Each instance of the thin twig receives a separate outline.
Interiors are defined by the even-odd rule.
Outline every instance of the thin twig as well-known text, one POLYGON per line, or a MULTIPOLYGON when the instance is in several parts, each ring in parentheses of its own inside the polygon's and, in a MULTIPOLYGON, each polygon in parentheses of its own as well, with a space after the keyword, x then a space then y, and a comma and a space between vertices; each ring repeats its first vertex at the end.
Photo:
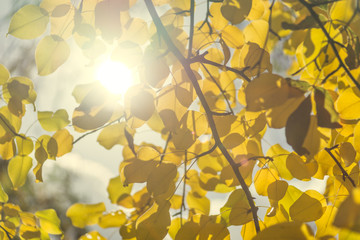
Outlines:
POLYGON ((338 147, 338 145, 336 145, 330 148, 325 148, 325 150, 331 157, 335 162, 340 169, 343 175, 343 181, 347 180, 346 179, 347 177, 351 183, 353 187, 356 187, 356 185, 354 181, 341 165, 339 161, 336 158, 331 151, 332 150, 338 147))
POLYGON ((15 132, 15 130, 11 127, 13 126, 9 126, 9 125, 6 121, 2 116, 3 115, 0 115, 0 119, 11 132, 12 134, 23 139, 25 139, 27 138, 15 132))

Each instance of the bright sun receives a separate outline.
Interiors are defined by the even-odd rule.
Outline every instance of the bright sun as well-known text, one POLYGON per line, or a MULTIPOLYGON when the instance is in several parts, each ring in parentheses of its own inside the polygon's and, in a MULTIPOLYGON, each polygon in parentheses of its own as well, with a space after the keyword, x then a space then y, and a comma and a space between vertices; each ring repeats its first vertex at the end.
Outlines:
POLYGON ((97 68, 96 73, 96 79, 107 89, 112 93, 124 95, 127 90, 134 84, 134 78, 133 73, 125 64, 118 62, 114 62, 109 60, 104 62, 97 68))

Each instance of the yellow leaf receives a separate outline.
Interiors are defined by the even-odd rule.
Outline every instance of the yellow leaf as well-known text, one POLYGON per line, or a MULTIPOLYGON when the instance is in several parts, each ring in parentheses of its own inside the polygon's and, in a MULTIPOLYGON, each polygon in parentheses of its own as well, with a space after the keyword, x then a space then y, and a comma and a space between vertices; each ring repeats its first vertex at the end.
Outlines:
POLYGON ((90 239, 97 240, 106 240, 106 238, 101 235, 101 234, 96 231, 92 231, 90 232, 89 232, 83 235, 78 239, 81 240, 92 240, 90 239))
POLYGON ((196 239, 197 236, 200 230, 200 226, 199 224, 192 221, 188 221, 190 222, 186 222, 178 231, 175 238, 174 238, 175 240, 190 239, 196 239))
POLYGON ((342 92, 338 98, 335 103, 335 107, 341 118, 346 120, 359 119, 360 117, 360 93, 358 89, 354 87, 352 88, 348 88, 344 91, 342 92))
POLYGON ((227 25, 221 32, 221 34, 222 38, 229 47, 234 48, 240 48, 245 44, 243 32, 237 27, 232 25, 227 25))
MULTIPOLYGON (((302 222, 307 222, 314 221, 320 218, 323 214, 325 210, 323 207, 324 196, 314 190, 308 190, 301 195, 291 206, 289 210, 290 216, 292 220, 302 222)), ((326 201, 325 204, 326 206, 326 201)))
POLYGON ((190 209, 194 209, 196 213, 205 214, 203 215, 208 215, 210 211, 210 200, 205 196, 200 196, 193 194, 195 193, 190 192, 186 197, 186 201, 190 209))
MULTIPOLYGON (((250 221, 242 226, 241 233, 241 237, 242 235, 243 240, 252 240, 257 234, 255 227, 254 221, 250 221)), ((259 221, 260 229, 262 231, 266 228, 265 224, 261 221, 259 221)))
POLYGON ((18 38, 25 39, 31 39, 36 38, 43 34, 46 29, 49 19, 48 12, 44 9, 34 5, 26 5, 16 12, 11 19, 9 28, 8 33, 18 38))
POLYGON ((51 20, 50 18, 51 26, 51 34, 60 36, 64 39, 68 39, 73 33, 74 28, 75 24, 74 18, 77 10, 74 6, 74 5, 69 2, 70 3, 61 4, 57 5, 53 10, 51 14, 51 20))
POLYGON ((279 178, 277 171, 273 169, 269 168, 262 168, 256 172, 256 174, 254 178, 254 183, 256 191, 259 195, 266 196, 268 195, 268 187, 271 183, 276 182, 279 178))
POLYGON ((144 62, 145 67, 145 71, 144 76, 146 81, 153 87, 157 88, 161 88, 166 79, 170 73, 169 67, 168 66, 164 58, 150 56, 145 59, 145 64, 144 62))
POLYGON ((287 191, 285 195, 279 202, 279 204, 283 206, 284 210, 289 214, 289 210, 293 203, 304 193, 295 187, 290 185, 289 185, 287 189, 287 191))
POLYGON ((55 112, 55 113, 48 111, 43 111, 45 112, 38 111, 38 118, 39 122, 44 130, 49 131, 56 131, 61 129, 68 125, 71 122, 67 119, 69 118, 67 111, 64 109, 60 109, 55 112))
POLYGON ((223 207, 220 210, 221 215, 228 225, 242 225, 253 220, 253 215, 252 217, 251 209, 247 200, 245 193, 242 189, 235 189, 230 195, 227 201, 223 207))
POLYGON ((247 17, 248 20, 255 20, 260 18, 264 15, 265 9, 265 5, 263 1, 261 0, 252 0, 252 7, 250 12, 248 16, 247 17))
POLYGON ((9 102, 10 102, 11 99, 17 99, 21 101, 26 104, 33 103, 35 102, 37 95, 35 91, 34 90, 34 85, 32 81, 28 78, 18 76, 20 77, 14 77, 10 78, 3 88, 4 92, 3 93, 4 99, 9 102))
POLYGON ((247 109, 249 111, 258 111, 270 108, 281 105, 285 101, 287 100, 289 92, 289 88, 287 82, 280 76, 268 73, 264 73, 259 76, 252 81, 248 84, 245 90, 247 109))
POLYGON ((359 122, 355 125, 354 132, 353 145, 355 149, 359 154, 360 152, 360 122, 359 122))
POLYGON ((4 65, 0 64, 0 85, 2 85, 6 83, 10 77, 10 74, 6 67, 4 65))
POLYGON ((120 210, 119 211, 108 213, 104 215, 102 215, 99 219, 98 225, 102 228, 103 228, 119 227, 123 225, 127 222, 127 218, 125 214, 125 213, 120 210))
POLYGON ((176 236, 179 230, 186 222, 186 221, 183 217, 182 219, 180 218, 174 218, 171 222, 171 224, 169 228, 169 231, 168 232, 171 238, 174 239, 175 239, 176 236))
POLYGON ((8 196, 6 192, 4 190, 1 184, 0 185, 0 202, 5 203, 8 201, 8 196))
POLYGON ((299 222, 290 222, 288 223, 281 223, 270 227, 265 229, 253 238, 253 240, 266 240, 270 239, 285 240, 315 240, 313 233, 310 227, 307 225, 303 223, 299 222))
POLYGON ((69 132, 69 131, 65 129, 60 129, 62 130, 58 130, 52 137, 56 142, 58 147, 56 157, 59 157, 64 155, 67 153, 71 152, 71 151, 73 147, 73 137, 69 132))
POLYGON ((359 3, 356 3, 356 0, 348 0, 344 1, 339 1, 332 4, 330 11, 330 16, 336 25, 337 24, 347 25, 350 20, 353 16, 356 6, 359 3))
POLYGON ((268 121, 268 123, 271 128, 282 128, 286 126, 286 122, 289 117, 298 107, 304 100, 306 98, 302 95, 300 96, 287 99, 284 103, 280 105, 270 109, 266 112, 266 116, 268 121))
POLYGON ((216 30, 221 30, 228 25, 228 20, 226 20, 223 16, 221 12, 221 7, 222 3, 218 2, 214 2, 210 5, 211 21, 211 22, 213 26, 216 30))
POLYGON ((33 151, 34 147, 33 141, 28 137, 23 136, 25 135, 21 135, 24 137, 15 136, 17 146, 18 154, 22 156, 28 155, 33 151))
POLYGON ((269 200, 276 202, 282 199, 285 195, 288 187, 288 183, 285 181, 281 180, 277 180, 268 185, 267 191, 269 200))
POLYGON ((344 142, 340 144, 340 148, 339 151, 341 159, 344 161, 346 167, 350 166, 355 160, 356 154, 356 152, 353 146, 350 142, 344 142))
POLYGON ((314 168, 312 163, 306 163, 304 159, 294 153, 290 153, 287 158, 286 162, 286 166, 289 170, 292 175, 293 176, 298 179, 303 181, 307 181, 310 180, 313 175, 316 172, 317 168, 314 168))
POLYGON ((32 158, 28 156, 22 156, 18 155, 16 156, 10 160, 8 167, 8 173, 14 188, 17 189, 17 188, 22 186, 26 182, 28 173, 32 166, 32 158))
POLYGON ((158 203, 154 202, 154 204, 142 215, 137 219, 136 224, 136 239, 140 240, 151 239, 163 239, 166 235, 168 231, 168 226, 170 226, 171 222, 169 211, 170 207, 170 203, 167 201, 162 201, 158 203))
POLYGON ((322 217, 319 219, 315 221, 317 227, 316 236, 318 238, 324 237, 327 236, 332 236, 335 238, 339 231, 339 229, 332 225, 338 209, 334 206, 332 205, 328 205, 322 217))
POLYGON ((267 151, 266 156, 270 156, 274 159, 273 160, 269 165, 269 167, 277 171, 278 171, 279 177, 283 178, 287 180, 291 180, 293 177, 286 166, 286 159, 290 152, 282 148, 279 144, 274 144, 276 145, 271 146, 269 150, 267 151))
POLYGON ((157 196, 166 193, 173 182, 177 174, 177 169, 176 165, 169 163, 161 163, 153 169, 148 177, 147 182, 147 186, 148 192, 154 194, 152 195, 157 196))
MULTIPOLYGON (((98 136, 97 140, 99 143, 101 145, 107 149, 111 149, 114 145, 118 144, 123 145, 127 145, 128 143, 127 141, 124 133, 126 125, 126 122, 121 122, 106 127, 102 130, 98 136)), ((134 134, 136 132, 132 129, 127 128, 127 130, 130 134, 134 134)))
MULTIPOLYGON (((132 184, 131 184, 128 186, 124 186, 124 185, 121 180, 120 176, 113 178, 110 179, 110 180, 107 188, 108 196, 111 202, 115 204, 117 203, 121 203, 122 201, 123 200, 128 197, 132 189, 132 184)), ((128 207, 131 208, 132 206, 128 207)))
POLYGON ((243 32, 245 37, 245 41, 248 42, 252 42, 257 44, 262 48, 266 49, 265 42, 266 42, 267 34, 269 29, 269 25, 268 22, 262 19, 257 20, 251 22, 251 23, 246 26, 243 32))
POLYGON ((224 0, 222 5, 221 8, 221 12, 224 17, 234 25, 237 24, 241 23, 246 18, 250 11, 252 6, 252 0, 224 0))
POLYGON ((70 54, 70 48, 66 42, 59 36, 55 35, 51 35, 43 38, 39 43, 36 49, 35 54, 35 59, 37 67, 38 73, 40 76, 44 76, 48 75, 52 73, 60 67, 68 58, 70 54))
POLYGON ((148 176, 150 175, 152 170, 155 168, 158 163, 152 160, 150 161, 144 161, 137 159, 133 158, 122 162, 120 165, 120 170, 122 179, 124 184, 126 185, 130 183, 139 183, 147 181, 148 176))
POLYGON ((257 76, 267 70, 270 74, 272 70, 272 66, 270 60, 270 55, 265 49, 261 48, 258 44, 251 42, 247 42, 241 49, 240 56, 237 63, 233 58, 232 62, 232 66, 234 64, 238 65, 237 67, 244 68, 248 68, 244 72, 246 75, 250 77, 257 76))
MULTIPOLYGON (((131 98, 130 103, 130 110, 132 115, 142 120, 147 121, 152 116, 155 109, 154 100, 154 95, 153 91, 140 89, 135 91, 131 93, 127 92, 126 96, 131 98)), ((125 99, 125 103, 126 105, 126 101, 125 99)))
POLYGON ((74 226, 79 228, 83 228, 89 225, 93 225, 98 223, 99 219, 102 215, 102 214, 106 209, 105 210, 105 205, 104 203, 92 204, 84 204, 76 203, 69 207, 66 213, 66 216, 70 218, 74 226))
POLYGON ((59 235, 62 234, 62 230, 60 228, 60 220, 57 215, 57 214, 54 209, 45 209, 47 210, 37 211, 35 214, 35 215, 40 221, 40 226, 46 233, 51 234, 59 235))

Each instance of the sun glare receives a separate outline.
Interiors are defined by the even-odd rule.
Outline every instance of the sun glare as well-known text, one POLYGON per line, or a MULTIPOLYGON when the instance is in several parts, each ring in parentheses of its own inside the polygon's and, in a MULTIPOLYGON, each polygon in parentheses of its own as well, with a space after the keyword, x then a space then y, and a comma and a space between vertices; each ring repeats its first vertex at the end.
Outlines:
POLYGON ((127 66, 122 63, 118 62, 114 62, 109 60, 104 62, 97 68, 96 73, 96 79, 107 89, 112 93, 124 95, 128 88, 130 88, 134 83, 134 77, 132 72, 127 66))

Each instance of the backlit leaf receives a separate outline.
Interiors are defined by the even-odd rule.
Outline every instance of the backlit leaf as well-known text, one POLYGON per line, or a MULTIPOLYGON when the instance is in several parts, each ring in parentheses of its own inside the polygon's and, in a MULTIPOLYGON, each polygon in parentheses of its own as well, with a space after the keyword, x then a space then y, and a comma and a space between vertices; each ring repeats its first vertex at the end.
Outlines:
POLYGON ((45 32, 49 19, 48 12, 44 9, 35 5, 26 5, 16 12, 11 19, 9 28, 8 33, 18 38, 25 39, 32 39, 38 37, 45 32))
POLYGON ((92 240, 90 239, 97 240, 106 240, 106 238, 101 235, 101 234, 96 231, 92 231, 90 232, 89 232, 83 235, 78 239, 81 240, 92 240))
POLYGON ((342 92, 338 98, 335 103, 335 107, 336 109, 339 113, 341 118, 347 120, 357 119, 360 118, 359 109, 360 111, 360 93, 358 89, 354 88, 347 88, 346 90, 342 92))
POLYGON ((221 8, 221 12, 224 17, 233 24, 238 24, 242 22, 250 12, 252 5, 252 1, 250 0, 249 1, 243 0, 225 0, 222 5, 221 8))
POLYGON ((79 228, 83 228, 89 225, 93 225, 98 223, 99 219, 102 215, 105 210, 106 210, 105 207, 104 203, 92 204, 85 204, 75 203, 77 204, 73 204, 70 208, 69 207, 66 213, 66 216, 70 218, 74 226, 79 228))
POLYGON ((208 215, 210 211, 210 200, 205 196, 198 196, 190 192, 191 193, 188 193, 186 197, 186 201, 189 207, 189 208, 194 209, 196 213, 200 213, 206 215, 208 215))
POLYGON ((146 212, 137 219, 136 224, 136 239, 142 240, 145 239, 163 239, 166 235, 168 230, 167 229, 169 225, 170 227, 171 221, 169 212, 170 204, 168 201, 162 201, 159 203, 154 202, 154 203, 146 212))
POLYGON ((68 125, 70 122, 68 119, 69 115, 68 117, 67 111, 63 109, 58 109, 55 113, 48 111, 43 111, 45 112, 38 111, 38 119, 43 129, 47 131, 56 131, 61 129, 68 125))
POLYGON ((325 209, 324 209, 321 201, 325 200, 323 196, 319 193, 313 190, 309 190, 305 192, 293 203, 289 210, 290 216, 294 221, 305 222, 314 221, 320 218, 323 214, 325 209))
POLYGON ((26 182, 28 173, 30 170, 33 164, 32 163, 32 158, 28 156, 22 156, 18 155, 16 156, 10 160, 8 167, 8 173, 14 188, 17 189, 17 188, 22 186, 26 182))
POLYGON ((4 65, 0 64, 0 85, 1 85, 5 84, 10 77, 10 74, 6 67, 4 65))
POLYGON ((71 152, 71 151, 73 147, 73 137, 69 132, 69 131, 65 129, 63 129, 56 131, 56 133, 51 137, 56 141, 57 145, 57 150, 56 157, 60 157, 66 154, 67 153, 71 152))
POLYGON ((6 192, 4 190, 1 184, 0 185, 0 202, 5 203, 8 201, 8 196, 6 192))
POLYGON ((58 235, 62 234, 62 230, 60 228, 60 220, 55 211, 56 210, 50 209, 45 209, 47 210, 37 211, 35 214, 35 215, 40 221, 40 227, 46 232, 50 234, 53 234, 58 235))
POLYGON ((148 177, 147 184, 147 188, 149 192, 156 196, 167 192, 169 188, 170 184, 172 184, 177 174, 177 170, 176 165, 168 163, 162 163, 159 165, 155 167, 152 171, 148 177))
POLYGON ((245 193, 242 189, 235 189, 230 195, 227 201, 224 206, 220 209, 221 216, 222 216, 228 225, 241 225, 245 224, 253 219, 252 216, 250 207, 248 202, 247 201, 245 193))
POLYGON ((101 216, 99 219, 98 225, 103 228, 120 227, 126 223, 127 221, 127 219, 125 213, 121 211, 114 211, 116 212, 111 212, 101 216))
POLYGON ((303 147, 304 142, 309 129, 310 124, 311 102, 310 97, 307 97, 299 106, 289 117, 287 121, 285 131, 286 129, 286 137, 288 144, 292 146, 295 151, 300 155, 303 155, 307 153, 310 153, 309 150, 303 147))
POLYGON ((315 240, 313 233, 310 227, 307 225, 303 223, 299 222, 290 222, 288 223, 281 223, 270 227, 265 229, 253 238, 253 240, 264 240, 269 239, 286 240, 290 239, 295 240, 315 240))
POLYGON ((40 76, 44 76, 48 75, 52 73, 60 67, 68 58, 70 54, 70 49, 67 43, 59 36, 55 35, 51 35, 43 38, 39 43, 36 49, 35 55, 35 59, 37 67, 38 73, 40 76))
POLYGON ((281 104, 288 98, 289 90, 288 86, 285 80, 280 76, 268 73, 265 73, 256 78, 248 84, 245 90, 246 101, 247 105, 247 111, 258 111, 266 109, 277 106, 281 104))

